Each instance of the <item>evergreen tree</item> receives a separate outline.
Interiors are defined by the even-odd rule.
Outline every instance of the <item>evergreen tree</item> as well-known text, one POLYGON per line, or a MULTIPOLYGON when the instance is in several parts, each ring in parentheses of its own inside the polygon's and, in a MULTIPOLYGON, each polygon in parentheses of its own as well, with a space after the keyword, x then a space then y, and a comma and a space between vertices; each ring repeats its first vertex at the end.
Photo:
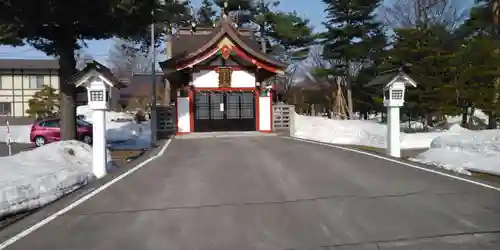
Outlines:
MULTIPOLYGON (((73 0, 69 5, 67 1, 37 1, 17 0, 15 1, 0 1, 0 43, 17 46, 30 45, 48 55, 58 58, 60 67, 59 71, 61 99, 61 137, 65 140, 76 138, 76 93, 75 85, 65 83, 76 71, 75 51, 86 45, 80 41, 91 40, 107 39, 117 36, 138 41, 144 44, 149 44, 149 27, 153 20, 158 20, 169 23, 176 22, 186 10, 186 4, 180 4, 175 0, 155 1, 145 0, 125 1, 103 0, 73 0)), ((158 29, 160 35, 163 29, 158 29)))
POLYGON ((256 9, 257 3, 258 0, 213 0, 213 1, 220 9, 224 9, 227 11, 235 11, 240 10, 249 11, 253 11, 256 9))
POLYGON ((26 112, 31 116, 36 118, 50 116, 55 115, 59 110, 59 94, 57 94, 55 89, 45 84, 42 89, 38 91, 34 94, 33 98, 28 101, 29 108, 26 112))
MULTIPOLYGON (((457 88, 460 92, 460 98, 467 106, 465 107, 479 108, 487 114, 493 116, 500 113, 500 98, 498 94, 500 91, 499 87, 500 65, 500 41, 489 36, 474 36, 462 45, 457 57, 457 65, 461 61, 463 65, 457 83, 457 88)), ((495 122, 489 121, 488 128, 495 128, 495 122)))
POLYGON ((452 35, 442 26, 434 26, 426 29, 415 28, 401 29, 395 31, 395 41, 383 68, 395 68, 400 67, 406 63, 411 62, 412 66, 408 73, 418 84, 417 89, 411 89, 407 92, 405 104, 403 111, 410 117, 421 118, 425 126, 432 121, 432 117, 446 114, 450 114, 458 112, 457 108, 456 95, 453 85, 453 80, 456 72, 450 67, 453 56, 453 49, 449 48, 452 35))
MULTIPOLYGON (((500 39, 500 0, 478 0, 476 2, 481 4, 474 6, 471 10, 470 17, 460 29, 462 36, 468 38, 482 37, 484 43, 485 39, 495 39, 497 42, 490 41, 488 45, 493 46, 489 52, 493 54, 500 53, 499 48, 494 48, 500 39)), ((500 73, 492 81, 493 86, 490 89, 492 97, 491 99, 493 103, 489 105, 485 103, 483 104, 487 106, 497 106, 500 93, 500 73)), ((490 108, 485 108, 485 110, 489 117, 488 128, 492 129, 497 128, 497 119, 499 113, 490 108)), ((494 57, 500 57, 500 55, 490 55, 494 57)), ((497 62, 492 65, 497 65, 497 62)))
POLYGON ((350 114, 352 116, 353 107, 352 94, 352 79, 354 66, 363 65, 370 62, 370 57, 373 51, 378 51, 381 49, 375 49, 377 46, 381 48, 385 47, 385 42, 379 42, 384 39, 381 23, 375 20, 375 11, 380 5, 382 1, 376 0, 322 0, 326 5, 327 21, 324 23, 327 30, 323 35, 325 41, 323 42, 324 48, 323 55, 326 60, 330 60, 335 67, 329 70, 331 74, 337 76, 345 77, 347 84, 347 95, 350 114))
POLYGON ((271 55, 289 64, 290 66, 287 70, 285 75, 283 76, 276 75, 274 79, 270 79, 271 82, 275 80, 282 85, 287 90, 298 71, 299 63, 308 57, 311 45, 312 45, 315 39, 312 28, 309 23, 309 20, 301 18, 294 12, 287 13, 285 12, 266 12, 263 16, 266 20, 266 29, 264 34, 266 35, 266 41, 271 46, 270 51, 271 55))

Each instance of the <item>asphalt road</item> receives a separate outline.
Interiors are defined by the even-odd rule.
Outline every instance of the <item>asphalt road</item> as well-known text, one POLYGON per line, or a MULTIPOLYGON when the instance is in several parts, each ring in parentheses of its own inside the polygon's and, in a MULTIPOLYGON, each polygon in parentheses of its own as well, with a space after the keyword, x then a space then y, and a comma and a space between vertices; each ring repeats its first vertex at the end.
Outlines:
MULTIPOLYGON (((28 151, 34 148, 35 146, 32 144, 13 143, 11 146, 12 153, 13 155, 19 153, 19 152, 28 151)), ((0 143, 0 157, 2 157, 9 156, 9 152, 7 144, 3 143, 0 143)))
MULTIPOLYGON (((500 192, 435 174, 357 153, 276 137, 243 137, 239 138, 217 138, 173 141, 164 155, 72 210, 13 244, 6 249, 71 250, 204 249, 239 249, 418 249, 500 249, 500 192)), ((0 239, 5 239, 5 232, 0 232, 0 239)))

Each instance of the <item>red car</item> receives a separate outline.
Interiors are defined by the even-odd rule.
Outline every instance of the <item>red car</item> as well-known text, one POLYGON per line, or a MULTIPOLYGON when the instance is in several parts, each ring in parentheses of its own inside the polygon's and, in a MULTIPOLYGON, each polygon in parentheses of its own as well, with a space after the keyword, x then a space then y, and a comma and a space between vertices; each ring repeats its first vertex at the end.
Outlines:
MULTIPOLYGON (((32 125, 30 135, 30 141, 39 147, 44 145, 48 143, 55 142, 60 140, 60 118, 46 118, 38 120, 32 125)), ((77 119, 77 133, 78 139, 88 144, 92 144, 92 124, 84 121, 80 119, 77 119)))

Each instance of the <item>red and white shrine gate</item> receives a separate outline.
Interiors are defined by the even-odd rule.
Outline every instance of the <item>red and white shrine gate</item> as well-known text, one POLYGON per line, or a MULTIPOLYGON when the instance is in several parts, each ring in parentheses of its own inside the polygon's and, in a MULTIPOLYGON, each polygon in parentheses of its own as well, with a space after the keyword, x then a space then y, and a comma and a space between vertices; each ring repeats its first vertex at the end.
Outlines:
MULTIPOLYGON (((270 57, 259 51, 257 44, 249 35, 237 29, 232 21, 223 18, 216 27, 205 31, 204 35, 199 35, 198 39, 204 39, 203 44, 196 48, 187 48, 189 52, 185 52, 166 61, 160 63, 167 78, 176 91, 175 96, 177 112, 177 133, 182 134, 194 132, 225 131, 255 131, 268 132, 272 131, 272 97, 271 91, 260 84, 275 74, 284 74, 287 65, 270 57)), ((183 35, 176 38, 178 44, 182 44, 183 35)), ((196 36, 196 34, 187 34, 187 36, 196 36)))

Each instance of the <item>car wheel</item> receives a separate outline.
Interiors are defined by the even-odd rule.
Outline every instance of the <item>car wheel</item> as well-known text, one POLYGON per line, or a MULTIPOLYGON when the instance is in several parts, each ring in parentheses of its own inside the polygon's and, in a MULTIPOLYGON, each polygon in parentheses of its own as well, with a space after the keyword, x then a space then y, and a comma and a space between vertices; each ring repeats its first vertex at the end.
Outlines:
POLYGON ((34 141, 36 146, 39 147, 43 146, 47 144, 47 141, 45 137, 41 136, 36 136, 38 137, 35 137, 34 141))
POLYGON ((87 144, 91 145, 92 143, 92 136, 88 135, 83 135, 82 137, 82 141, 87 144))

